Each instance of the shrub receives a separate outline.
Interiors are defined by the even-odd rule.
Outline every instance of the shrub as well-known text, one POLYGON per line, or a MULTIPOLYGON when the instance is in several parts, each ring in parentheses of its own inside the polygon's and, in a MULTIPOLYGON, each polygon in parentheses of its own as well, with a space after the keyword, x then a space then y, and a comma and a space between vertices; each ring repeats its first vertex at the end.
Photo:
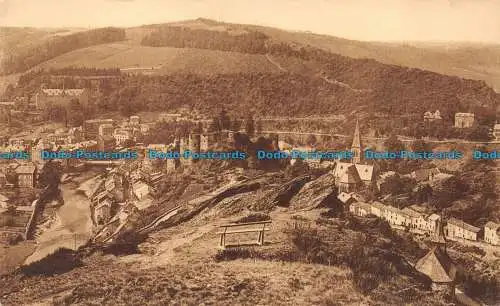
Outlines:
POLYGON ((271 219, 269 215, 268 214, 260 213, 253 213, 241 218, 234 223, 247 223, 252 222, 267 221, 271 219))

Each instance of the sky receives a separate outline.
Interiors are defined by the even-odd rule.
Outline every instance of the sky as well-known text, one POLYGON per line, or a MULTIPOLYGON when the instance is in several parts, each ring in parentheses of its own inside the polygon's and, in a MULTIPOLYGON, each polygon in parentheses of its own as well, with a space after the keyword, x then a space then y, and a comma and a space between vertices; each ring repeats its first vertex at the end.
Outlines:
POLYGON ((492 43, 500 43, 500 0, 57 0, 0 0, 0 26, 69 27, 135 26, 139 25, 191 19, 202 17, 229 22, 257 24, 292 30, 301 30, 358 40, 377 41, 464 41, 492 43))

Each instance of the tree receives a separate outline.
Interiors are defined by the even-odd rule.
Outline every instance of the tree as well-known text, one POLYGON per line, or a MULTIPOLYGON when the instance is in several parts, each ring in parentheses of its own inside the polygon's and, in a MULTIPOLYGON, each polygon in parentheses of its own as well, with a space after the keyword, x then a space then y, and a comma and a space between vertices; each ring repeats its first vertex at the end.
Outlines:
POLYGON ((66 110, 67 112, 67 120, 69 125, 74 126, 80 126, 82 125, 85 118, 83 114, 84 110, 80 103, 78 99, 72 99, 69 104, 66 110))
POLYGON ((218 118, 212 118, 212 119, 209 126, 209 132, 219 132, 221 131, 221 127, 220 122, 218 118))
POLYGON ((385 146, 388 151, 392 151, 395 152, 399 151, 403 151, 405 148, 403 144, 397 137, 395 134, 392 134, 384 143, 385 146))
POLYGON ((255 123, 252 116, 250 115, 246 118, 245 123, 245 127, 246 133, 250 136, 254 135, 255 131, 255 123))
POLYGON ((57 188, 59 185, 62 174, 62 170, 60 164, 56 162, 50 160, 44 165, 38 179, 39 185, 42 187, 57 188))
POLYGON ((231 120, 227 113, 225 109, 222 109, 219 115, 219 120, 221 129, 223 129, 227 130, 231 128, 231 120))
POLYGON ((310 134, 307 139, 306 143, 311 146, 313 146, 317 143, 317 139, 315 135, 310 134))
POLYGON ((427 152, 432 150, 432 146, 428 143, 424 141, 419 139, 419 140, 414 141, 411 146, 412 146, 412 150, 416 152, 427 152))

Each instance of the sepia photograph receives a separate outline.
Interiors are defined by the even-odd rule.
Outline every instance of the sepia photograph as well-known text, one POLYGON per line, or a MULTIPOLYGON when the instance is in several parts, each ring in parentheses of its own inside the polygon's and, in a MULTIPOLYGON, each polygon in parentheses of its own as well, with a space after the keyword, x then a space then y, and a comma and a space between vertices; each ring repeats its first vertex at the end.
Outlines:
POLYGON ((0 306, 99 305, 233 305, 500 306, 500 0, 0 0, 0 306))

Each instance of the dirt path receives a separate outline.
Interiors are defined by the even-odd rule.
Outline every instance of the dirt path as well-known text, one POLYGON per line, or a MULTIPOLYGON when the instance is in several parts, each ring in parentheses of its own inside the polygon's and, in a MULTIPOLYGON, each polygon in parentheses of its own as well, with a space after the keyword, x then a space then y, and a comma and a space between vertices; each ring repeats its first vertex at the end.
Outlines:
MULTIPOLYGON (((152 254, 144 254, 146 253, 132 255, 120 258, 122 262, 135 263, 139 262, 142 268, 144 269, 161 266, 169 264, 176 255, 176 249, 180 247, 192 244, 196 240, 200 238, 211 231, 215 228, 215 224, 206 224, 206 225, 195 227, 196 228, 183 226, 181 228, 177 228, 177 233, 172 234, 169 238, 157 243, 153 242, 147 242, 142 245, 146 248, 153 248, 155 252, 152 254)), ((159 232, 152 235, 151 240, 153 241, 161 239, 165 233, 159 232)))

